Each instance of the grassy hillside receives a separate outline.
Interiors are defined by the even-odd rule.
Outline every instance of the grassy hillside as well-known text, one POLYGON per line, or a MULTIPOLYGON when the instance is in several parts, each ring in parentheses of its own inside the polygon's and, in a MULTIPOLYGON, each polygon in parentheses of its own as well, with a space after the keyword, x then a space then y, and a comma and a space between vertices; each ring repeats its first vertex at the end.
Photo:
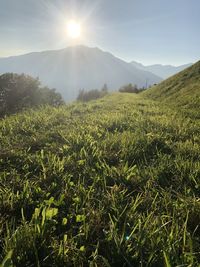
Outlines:
POLYGON ((166 80, 162 82, 158 85, 146 91, 144 94, 150 98, 160 100, 167 103, 170 103, 176 106, 180 106, 182 108, 191 109, 195 111, 200 108, 200 61, 183 71, 166 80))
MULTIPOLYGON (((200 201, 200 185, 199 181, 200 173, 200 120, 183 117, 174 109, 169 109, 158 103, 132 94, 113 94, 102 99, 85 104, 74 104, 56 109, 47 107, 40 110, 12 116, 0 121, 0 251, 2 266, 88 266, 93 267, 114 266, 200 266, 200 201)), ((191 69, 198 69, 198 64, 191 69)), ((170 100, 170 95, 166 93, 170 100)))

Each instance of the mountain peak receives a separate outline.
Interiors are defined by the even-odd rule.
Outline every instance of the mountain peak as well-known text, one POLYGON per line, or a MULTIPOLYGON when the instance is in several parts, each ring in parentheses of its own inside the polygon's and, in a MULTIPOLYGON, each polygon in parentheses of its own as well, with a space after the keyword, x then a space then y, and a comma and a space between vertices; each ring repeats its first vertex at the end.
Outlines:
POLYGON ((89 47, 82 45, 78 45, 76 46, 72 46, 58 50, 54 50, 31 53, 25 55, 8 58, 0 59, 0 73, 11 72, 28 74, 34 77, 38 77, 44 85, 58 90, 66 100, 70 101, 76 98, 80 89, 84 88, 85 90, 98 89, 102 88, 103 84, 107 83, 109 90, 113 91, 117 90, 122 86, 129 83, 135 84, 139 87, 145 87, 148 80, 148 85, 160 82, 161 78, 145 70, 141 70, 107 52, 105 52, 97 47, 89 47))

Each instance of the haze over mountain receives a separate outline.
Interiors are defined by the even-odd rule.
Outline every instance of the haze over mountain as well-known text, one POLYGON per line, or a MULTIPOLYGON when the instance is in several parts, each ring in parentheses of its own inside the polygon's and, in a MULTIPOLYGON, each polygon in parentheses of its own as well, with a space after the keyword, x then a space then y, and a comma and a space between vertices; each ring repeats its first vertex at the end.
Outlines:
POLYGON ((142 64, 135 61, 132 61, 131 64, 139 69, 146 71, 148 71, 162 78, 163 79, 165 79, 183 70, 192 65, 192 63, 182 65, 178 66, 169 65, 155 64, 146 66, 142 64))
POLYGON ((59 50, 55 50, 31 53, 19 56, 14 56, 6 58, 0 58, 0 74, 7 72, 24 73, 28 74, 34 77, 38 77, 43 84, 57 89, 67 101, 74 100, 78 94, 80 89, 84 89, 88 90, 92 89, 101 88, 106 82, 110 91, 115 91, 124 84, 131 83, 135 84, 139 87, 145 87, 161 81, 162 79, 156 75, 148 71, 137 68, 131 64, 124 61, 107 52, 102 51, 98 48, 91 48, 84 46, 75 46, 59 50))

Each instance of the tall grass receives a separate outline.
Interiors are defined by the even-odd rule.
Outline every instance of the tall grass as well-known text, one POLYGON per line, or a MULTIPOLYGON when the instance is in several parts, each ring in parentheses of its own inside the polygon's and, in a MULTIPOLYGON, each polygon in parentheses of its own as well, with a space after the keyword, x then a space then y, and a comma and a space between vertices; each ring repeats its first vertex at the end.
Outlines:
POLYGON ((199 236, 200 208, 199 196, 200 158, 199 154, 200 144, 199 134, 200 120, 182 116, 178 109, 171 109, 137 95, 123 94, 114 94, 90 103, 79 103, 55 109, 49 107, 12 116, 0 121, 0 250, 2 266, 116 266, 199 266, 200 262, 199 236))

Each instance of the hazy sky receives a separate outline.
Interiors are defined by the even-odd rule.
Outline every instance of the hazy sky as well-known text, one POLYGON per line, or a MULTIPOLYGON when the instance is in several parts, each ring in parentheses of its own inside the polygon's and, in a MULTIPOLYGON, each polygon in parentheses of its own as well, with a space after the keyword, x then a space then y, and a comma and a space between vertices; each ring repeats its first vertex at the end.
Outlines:
POLYGON ((96 46, 113 54, 127 61, 135 60, 145 64, 161 63, 177 65, 196 61, 200 59, 200 0, 0 0, 0 57, 21 54, 33 51, 37 51, 62 48, 75 44, 68 37, 66 31, 66 25, 67 21, 73 18, 79 20, 82 25, 82 36, 78 43, 90 46, 96 46))

